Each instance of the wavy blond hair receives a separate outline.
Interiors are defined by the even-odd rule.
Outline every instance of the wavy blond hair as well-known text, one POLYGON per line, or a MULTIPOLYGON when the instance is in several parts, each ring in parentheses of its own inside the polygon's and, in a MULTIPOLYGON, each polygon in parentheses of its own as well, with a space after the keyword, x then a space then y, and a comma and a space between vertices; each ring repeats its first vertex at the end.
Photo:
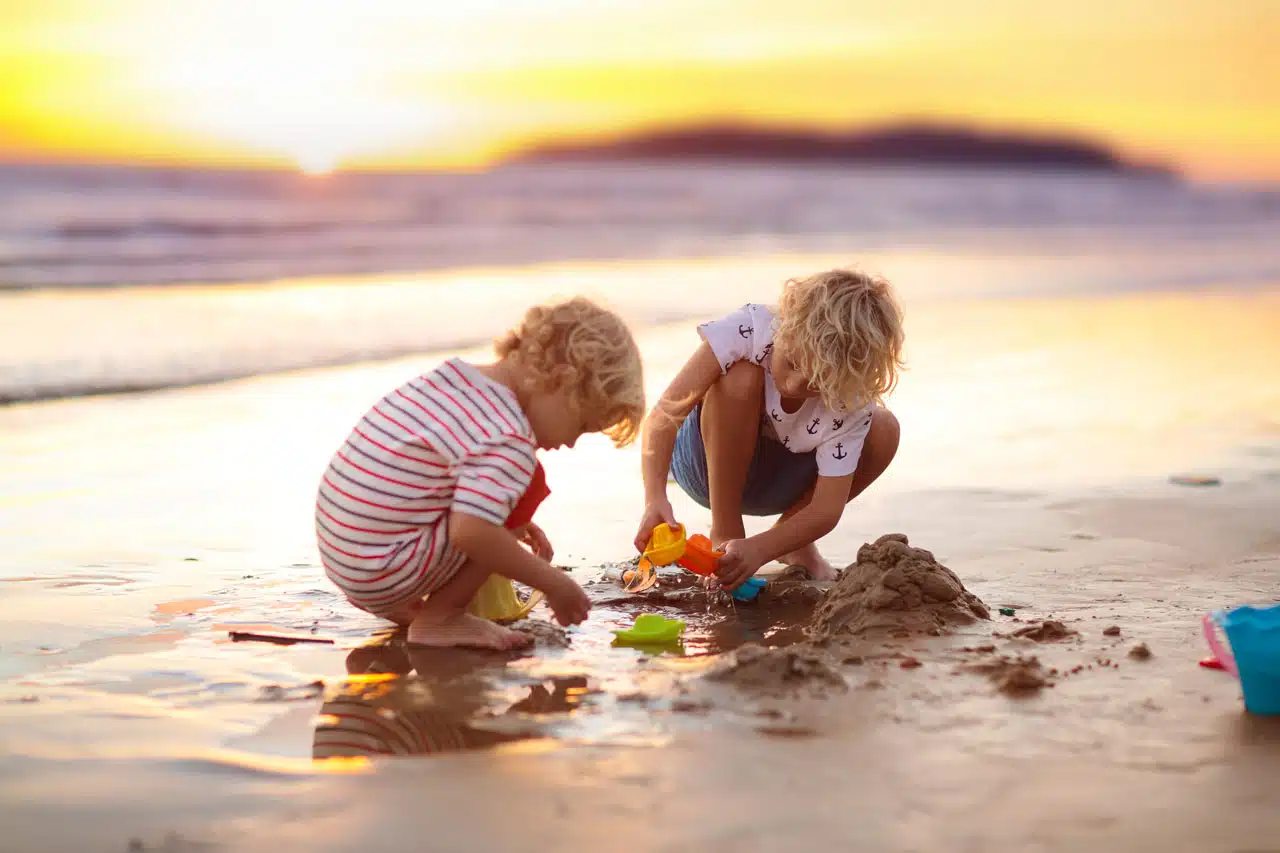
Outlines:
POLYGON ((566 384, 588 419, 588 430, 608 435, 619 448, 635 441, 646 409, 641 357, 631 332, 619 316, 584 297, 576 297, 563 302, 530 307, 519 325, 494 341, 494 349, 499 358, 511 358, 531 374, 539 391, 566 384))
POLYGON ((828 408, 835 410, 855 409, 870 404, 881 404, 897 385, 904 341, 902 311, 887 280, 855 270, 837 269, 786 282, 778 304, 774 336, 775 348, 789 358, 797 371, 809 379, 810 387, 817 391, 828 408))

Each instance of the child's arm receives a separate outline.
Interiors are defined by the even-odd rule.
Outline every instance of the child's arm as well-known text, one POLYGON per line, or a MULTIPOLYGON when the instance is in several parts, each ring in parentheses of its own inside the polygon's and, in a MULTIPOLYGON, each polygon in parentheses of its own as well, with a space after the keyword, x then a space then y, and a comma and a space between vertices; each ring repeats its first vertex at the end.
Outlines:
POLYGON ((704 341, 668 386, 645 420, 642 431, 642 472, 645 494, 645 510, 635 542, 638 551, 643 551, 654 527, 660 523, 675 523, 667 492, 667 481, 677 433, 688 415, 722 374, 718 358, 708 344, 704 341))
POLYGON ((810 502, 792 517, 761 533, 746 539, 732 541, 724 544, 725 556, 720 560, 717 577, 721 584, 730 589, 735 588, 768 562, 818 540, 833 530, 841 518, 848 500, 854 473, 837 477, 818 476, 810 502))
POLYGON ((545 560, 525 549, 511 532, 480 517, 461 512, 452 512, 450 516, 448 530, 451 543, 479 566, 488 567, 513 580, 542 591, 557 620, 563 625, 577 624, 585 619, 590 610, 590 602, 582 588, 567 574, 553 567, 545 560))

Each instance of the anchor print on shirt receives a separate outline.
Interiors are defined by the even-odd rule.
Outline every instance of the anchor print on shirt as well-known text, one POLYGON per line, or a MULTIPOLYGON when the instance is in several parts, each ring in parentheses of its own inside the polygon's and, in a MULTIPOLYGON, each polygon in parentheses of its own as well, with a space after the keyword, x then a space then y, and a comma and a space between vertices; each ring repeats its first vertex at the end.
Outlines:
POLYGON ((788 436, 784 436, 783 441, 782 443, 784 447, 788 447, 789 448, 790 437, 788 436))
POLYGON ((759 355, 755 359, 757 365, 762 365, 764 360, 766 360, 771 354, 773 348, 773 344, 769 342, 763 349, 759 355))
POLYGON ((749 326, 739 325, 738 330, 739 335, 744 339, 749 338, 753 331, 753 327, 749 326))
POLYGON ((820 417, 815 417, 811 423, 805 427, 808 434, 813 435, 817 433, 820 421, 820 417))
POLYGON ((838 430, 843 426, 844 420, 842 419, 833 419, 832 428, 834 430, 838 430))
POLYGON ((783 420, 778 414, 776 409, 771 409, 770 414, 774 421, 779 423, 783 420))
POLYGON ((847 458, 848 454, 843 451, 843 443, 837 442, 835 451, 832 454, 835 459, 840 460, 847 458))

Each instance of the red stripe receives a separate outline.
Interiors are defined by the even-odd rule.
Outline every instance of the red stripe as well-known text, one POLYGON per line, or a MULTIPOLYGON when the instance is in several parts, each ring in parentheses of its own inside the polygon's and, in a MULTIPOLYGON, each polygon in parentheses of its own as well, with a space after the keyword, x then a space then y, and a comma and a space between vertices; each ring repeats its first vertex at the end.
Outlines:
POLYGON ((444 389, 439 387, 426 375, 420 377, 432 389, 450 401, 454 406, 462 411, 485 437, 489 438, 493 437, 492 433, 485 427, 472 415, 467 406, 460 403, 444 389))
POLYGON ((501 460, 509 464, 527 476, 533 477, 533 470, 524 467, 518 462, 507 457, 502 454, 495 448, 490 448, 484 454, 471 457, 472 460, 484 459, 491 456, 501 460))
POLYGON ((508 485, 504 484, 485 474, 475 474, 473 479, 485 480, 504 490, 505 493, 511 494, 516 491, 508 485))
POLYGON ((376 555, 370 555, 354 553, 345 550, 328 541, 322 532, 317 532, 317 535, 321 542, 331 550, 349 557, 362 560, 379 559, 387 556, 394 552, 395 548, 391 548, 384 553, 376 555))
POLYGON ((471 488, 460 483, 457 487, 456 491, 463 491, 480 496, 491 502, 496 503, 500 505, 504 505, 504 500, 479 490, 471 488))
POLYGON ((391 530, 377 530, 359 527, 345 523, 335 517, 325 509, 322 505, 318 504, 317 508, 326 518, 343 527, 357 532, 387 535, 401 535, 419 530, 419 528, 415 527, 391 530))
POLYGON ((375 405, 372 411, 394 424, 407 434, 411 436, 417 436, 417 433, 405 426, 385 412, 382 407, 381 401, 379 404, 375 405))
MULTIPOLYGON (((357 426, 354 431, 367 441, 381 449, 387 452, 412 462, 434 468, 447 469, 447 465, 426 460, 396 451, 384 445, 363 432, 357 426)), ((435 448, 427 448, 433 451, 435 448)))
POLYGON ((492 408, 494 412, 504 423, 508 428, 514 432, 519 432, 518 427, 510 422, 500 407, 492 400, 491 395, 482 390, 469 380, 455 364, 447 363, 453 372, 461 382, 469 387, 473 390, 492 408))
POLYGON ((339 450, 338 457, 357 470, 383 481, 403 486, 414 489, 422 489, 426 490, 440 488, 437 486, 425 486, 395 479, 384 475, 379 474, 356 463, 339 450))
POLYGON ((404 394, 402 390, 397 389, 395 393, 407 402, 417 407, 428 417, 437 424, 445 429, 451 438, 460 446, 464 448, 468 447, 469 443, 461 440, 444 421, 416 401, 404 394))
MULTIPOLYGON (((357 585, 366 585, 384 580, 404 570, 416 554, 423 538, 419 537, 415 542, 409 556, 397 566, 389 568, 381 574, 371 578, 353 578, 341 573, 337 568, 325 566, 326 568, 346 582, 357 585)), ((329 544, 322 535, 318 534, 319 538, 327 544, 329 544)))
POLYGON ((423 512, 432 509, 438 509, 439 507, 422 508, 406 507, 393 507, 362 499, 350 494, 334 484, 326 474, 323 480, 324 484, 350 499, 366 505, 389 511, 400 512, 423 512))
MULTIPOLYGON (((400 584, 401 590, 373 597, 364 597, 357 595, 351 595, 361 603, 375 606, 390 602, 413 599, 412 591, 427 574, 436 551, 436 541, 437 537, 433 536, 430 551, 416 573, 409 577, 411 584, 400 584), (406 586, 410 592, 405 591, 406 586)), ((396 570, 403 571, 403 566, 396 570)))

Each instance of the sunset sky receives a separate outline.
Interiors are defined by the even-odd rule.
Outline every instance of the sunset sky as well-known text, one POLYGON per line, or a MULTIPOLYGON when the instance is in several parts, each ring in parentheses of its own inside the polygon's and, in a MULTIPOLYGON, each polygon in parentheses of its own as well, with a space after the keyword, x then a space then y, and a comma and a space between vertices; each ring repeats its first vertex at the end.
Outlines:
POLYGON ((1140 158, 1166 159, 1204 178, 1280 177, 1280 0, 652 0, 0 0, 0 159, 286 164, 313 171, 362 166, 476 166, 547 135, 609 135, 640 126, 724 119, 842 128, 910 118, 957 120, 991 127, 1075 132, 1098 138, 1140 158))

